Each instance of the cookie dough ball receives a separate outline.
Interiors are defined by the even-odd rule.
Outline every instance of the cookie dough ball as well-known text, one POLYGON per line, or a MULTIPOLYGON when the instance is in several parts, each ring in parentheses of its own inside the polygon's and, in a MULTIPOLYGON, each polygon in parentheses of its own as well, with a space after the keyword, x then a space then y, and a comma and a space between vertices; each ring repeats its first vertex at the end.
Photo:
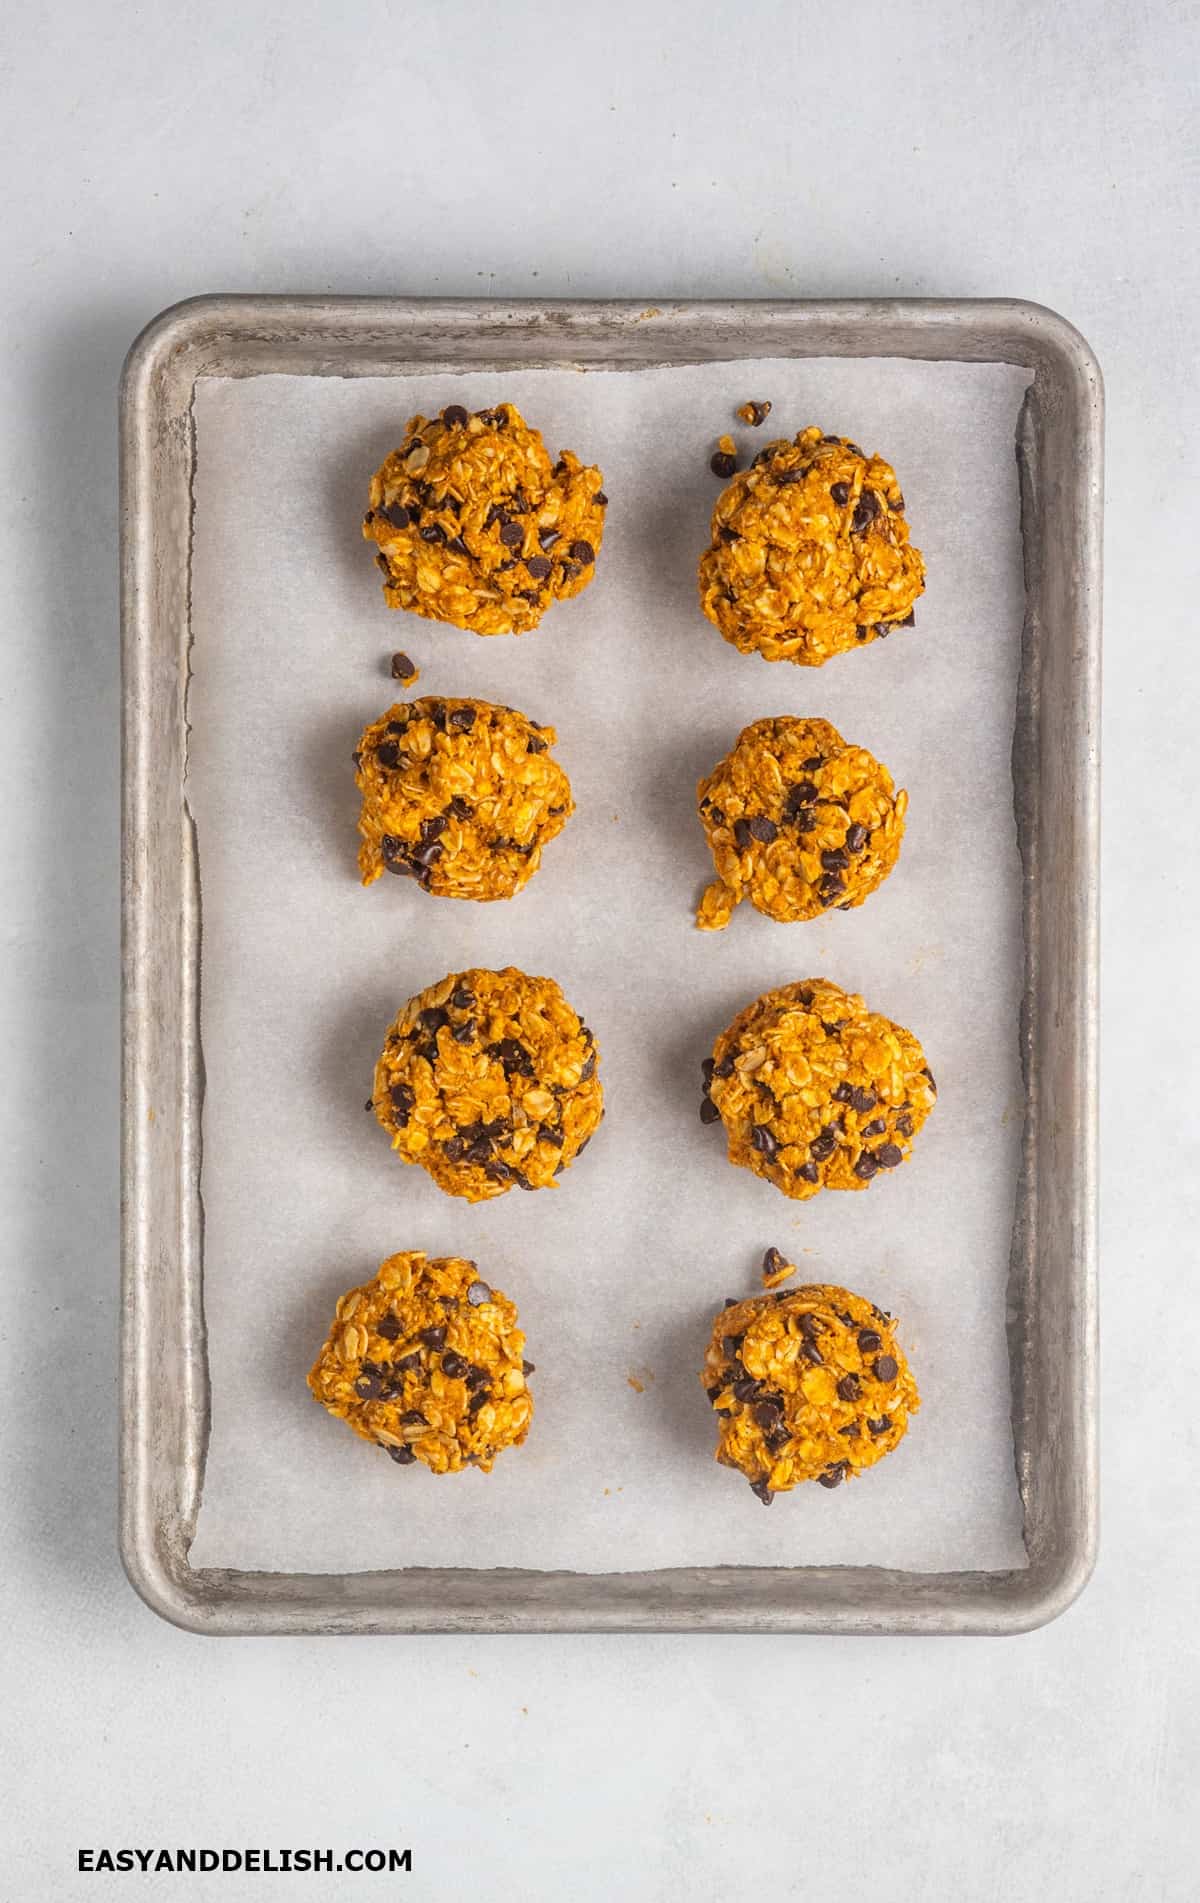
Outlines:
POLYGON ((434 1473, 458 1472, 470 1464, 489 1472, 497 1453, 526 1439, 534 1406, 525 1381, 533 1366, 523 1360, 524 1341, 514 1303, 480 1279, 475 1262, 460 1258, 429 1258, 419 1251, 389 1256, 373 1280, 339 1299, 330 1333, 307 1379, 315 1398, 363 1439, 381 1445, 399 1465, 421 1462, 434 1473))
POLYGON ((583 1150, 603 1117, 596 1041, 552 979, 531 977, 512 967, 497 971, 476 968, 449 976, 408 1002, 390 1029, 376 1068, 371 1106, 403 1161, 421 1165, 445 1192, 474 1202, 502 1195, 515 1185, 526 1190, 554 1187, 554 1180, 583 1150))
POLYGON ((749 469, 735 475, 717 502, 712 519, 712 543, 700 559, 700 591, 703 610, 727 640, 743 652, 813 666, 914 622, 913 606, 924 587, 924 562, 910 542, 903 498, 892 466, 842 438, 826 436, 815 426, 765 446, 749 469))
POLYGON ((386 872, 417 879, 423 890, 440 897, 486 901, 511 898, 537 871, 545 843, 557 836, 574 809, 568 777, 549 751, 558 736, 511 708, 476 700, 428 698, 395 705, 365 730, 355 756, 361 796, 359 868, 366 886, 386 872))
POLYGON ((861 1296, 836 1286, 815 1285, 734 1302, 715 1318, 701 1378, 720 1425, 716 1460, 741 1472, 764 1504, 770 1505, 774 1495, 813 1478, 830 1490, 874 1464, 897 1446, 920 1403, 916 1384, 897 1340, 893 1318, 861 1296))
POLYGON ((605 497, 600 472, 565 450, 553 464, 538 431, 528 426, 512 403, 471 414, 455 403, 433 418, 410 418, 403 445, 391 454, 372 478, 363 536, 376 545, 387 604, 484 635, 520 633, 536 626, 548 605, 579 594, 592 579, 603 536, 605 497))
POLYGON ((911 1032, 868 1010, 863 999, 817 977, 768 992, 743 1009, 716 1041, 712 1058, 705 1061, 701 1120, 726 1124, 729 1161, 752 1170, 794 1200, 809 1199, 823 1188, 857 1190, 906 1161, 915 1135, 932 1109, 938 1093, 920 1044, 911 1032))
POLYGON ((847 744, 828 721, 782 717, 761 719, 742 731, 732 751, 698 786, 698 808, 719 877, 704 893, 696 918, 701 930, 723 930, 740 900, 747 896, 759 911, 780 922, 809 920, 834 907, 857 907, 881 884, 898 860, 908 796, 894 791, 890 773, 865 749, 847 744))

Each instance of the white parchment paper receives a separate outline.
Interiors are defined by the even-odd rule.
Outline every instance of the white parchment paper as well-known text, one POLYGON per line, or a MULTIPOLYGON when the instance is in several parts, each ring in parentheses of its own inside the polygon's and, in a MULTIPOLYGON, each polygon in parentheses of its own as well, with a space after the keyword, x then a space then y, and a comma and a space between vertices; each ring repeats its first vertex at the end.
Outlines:
POLYGON ((877 1563, 925 1570, 1023 1565, 1003 1314, 1022 1110, 1017 1045, 1020 924, 1010 753, 1023 601, 1013 432, 1028 374, 999 365, 790 360, 631 372, 203 381, 198 388, 189 795, 198 830, 203 906, 205 1300, 212 1374, 212 1436, 193 1564, 328 1571, 419 1564, 621 1570, 700 1563, 877 1563), (893 460, 929 574, 915 629, 811 671, 738 655, 700 615, 694 572, 718 485, 706 466, 715 439, 747 397, 772 398, 771 423, 748 444, 816 422, 893 460), (369 477, 415 410, 513 399, 548 439, 600 464, 612 505, 594 585, 525 637, 485 640, 386 610, 359 523, 369 477), (598 1035, 609 1116, 559 1190, 468 1207, 398 1161, 364 1105, 386 1023, 406 997, 454 968, 510 963, 555 977, 598 1035), (434 901, 400 880, 358 886, 352 751, 364 723, 401 695, 386 673, 392 649, 404 648, 423 670, 417 691, 492 697, 556 724, 579 810, 528 889, 509 905, 434 901), (761 990, 817 973, 853 989, 921 1036, 942 1095, 905 1168, 858 1195, 828 1193, 801 1205, 725 1161, 723 1130, 699 1125, 699 1064, 728 1018, 761 990), (833 1492, 806 1486, 765 1511, 741 1479, 713 1464, 714 1425, 697 1377, 710 1316, 726 1295, 750 1292, 769 1243, 800 1263, 804 1279, 849 1284, 898 1314, 924 1402, 901 1448, 862 1480, 833 1492), (438 1480, 375 1454, 314 1404, 304 1382, 338 1296, 397 1249, 466 1254, 518 1302, 536 1370, 532 1435, 492 1471, 438 1480), (723 935, 697 933, 692 908, 712 868, 694 811, 694 786, 752 718, 785 712, 823 716, 881 757, 912 798, 900 867, 862 910, 789 928, 741 907, 723 935))

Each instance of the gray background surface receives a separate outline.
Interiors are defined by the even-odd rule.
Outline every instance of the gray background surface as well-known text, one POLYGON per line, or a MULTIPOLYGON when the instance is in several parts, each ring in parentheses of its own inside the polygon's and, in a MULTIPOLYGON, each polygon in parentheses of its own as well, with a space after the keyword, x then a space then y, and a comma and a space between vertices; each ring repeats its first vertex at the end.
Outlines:
MULTIPOLYGON (((540 1899, 747 1893, 818 1898, 870 1880, 896 1895, 1183 1899, 1197 1893, 1189 1814, 1200 1757, 1200 1673, 1194 1636, 1197 1414, 1189 1314, 1200 1160, 1195 1029, 1173 995, 1193 958, 1200 886, 1190 845, 1196 686, 1196 6, 864 4, 842 15, 806 4, 414 7, 316 4, 103 5, 10 6, 0 27, 1 569, 3 804, 4 1298, 0 1321, 5 1753, 1 1889, 24 1899, 92 1897, 97 1880, 73 1874, 76 1844, 412 1844, 413 1877, 317 1881, 310 1894, 449 1898, 502 1888, 540 1899), (1105 852, 1103 1545, 1097 1578, 1063 1622, 1018 1641, 861 1641, 713 1638, 211 1643, 168 1630, 135 1602, 115 1561, 117 729, 115 382, 129 338, 158 307, 207 289, 586 295, 1027 295, 1059 308, 1088 334, 1108 377, 1109 425, 1105 852)), ((109 1879, 108 1895, 285 1896, 299 1878, 109 1879)))

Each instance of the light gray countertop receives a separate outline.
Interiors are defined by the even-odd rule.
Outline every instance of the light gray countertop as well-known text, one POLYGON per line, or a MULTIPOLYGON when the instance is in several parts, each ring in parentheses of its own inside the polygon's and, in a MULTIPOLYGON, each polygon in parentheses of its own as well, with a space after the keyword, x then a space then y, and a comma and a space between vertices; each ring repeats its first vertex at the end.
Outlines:
MULTIPOLYGON (((94 1897, 97 1879, 75 1873, 76 1845, 412 1845, 410 1878, 320 1882, 311 1893, 455 1899, 495 1890, 544 1900, 746 1895, 832 1897, 868 1885, 901 1897, 1191 1899, 1198 1889, 1189 1814, 1200 1757, 1200 1668, 1192 1625, 1200 1544, 1193 1465, 1200 1440, 1191 1316, 1200 1157, 1195 1024, 1171 994, 1194 959, 1200 880, 1192 845, 1197 643, 1196 12, 1188 5, 865 3, 848 12, 757 0, 709 11, 665 0, 585 8, 291 4, 65 4, 9 11, 0 25, 0 227, 4 231, 0 549, 5 1101, 0 1173, 8 1262, 1 1320, 5 1767, 0 1890, 26 1900, 94 1897), (117 1308, 117 669, 115 395, 123 352, 147 316, 181 297, 213 289, 571 296, 1021 295, 1058 308, 1081 328, 1101 358, 1108 399, 1102 1216, 1102 1550, 1095 1580, 1062 1621, 1024 1639, 940 1641, 690 1638, 208 1642, 157 1622, 125 1585, 115 1550, 115 1347, 117 1308)), ((295 1878, 195 1877, 186 1894, 236 1899, 296 1894, 295 1878)), ((165 1896, 176 1878, 111 1878, 105 1895, 165 1896)))

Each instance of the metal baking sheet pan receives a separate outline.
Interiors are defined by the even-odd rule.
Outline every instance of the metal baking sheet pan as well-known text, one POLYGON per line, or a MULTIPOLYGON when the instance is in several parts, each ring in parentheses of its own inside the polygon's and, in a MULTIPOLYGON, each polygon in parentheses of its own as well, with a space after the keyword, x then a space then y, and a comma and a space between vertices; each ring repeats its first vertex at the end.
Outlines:
MULTIPOLYGON (((820 1631, 1010 1631, 1042 1622, 1066 1606, 1088 1575, 1095 1547, 1094 1266, 1093 1261, 1096 703, 1098 692, 1100 379, 1086 346, 1061 318, 1024 304, 497 305, 225 298, 198 300, 158 319, 133 347, 122 396, 126 742, 125 1194, 126 1196, 122 1545, 127 1567, 141 1593, 166 1616, 205 1632, 422 1629, 778 1629, 820 1631), (252 1231, 238 1234, 229 1216, 254 1193, 229 1196, 237 1170, 238 1144, 230 1145, 237 1092, 229 1093, 242 1049, 252 1049, 213 1010, 213 983, 220 985, 230 894, 222 886, 231 839, 246 839, 246 816, 222 799, 205 802, 205 765, 249 694, 265 719, 285 720, 295 733, 303 671, 303 635, 296 618, 290 646, 277 652, 295 665, 285 694, 268 650, 256 674, 231 675, 221 661, 222 641, 240 669, 244 647, 226 629, 239 614, 275 641, 270 595, 255 610, 250 598, 259 578, 257 542, 246 542, 260 480, 241 469, 237 429, 278 427, 281 455, 291 442, 293 466, 321 463, 326 439, 348 450, 364 418, 373 430, 410 405, 398 387, 394 406, 387 381, 425 376, 499 376, 529 391, 527 415, 542 398, 556 428, 555 390, 569 410, 586 404, 590 390, 618 468, 624 455, 622 495, 633 497, 647 456, 680 489, 671 514, 684 522, 676 537, 678 577, 662 593, 657 632, 674 613, 675 585, 689 560, 689 525, 701 502, 679 443, 679 416, 738 390, 753 366, 774 365, 780 393, 808 403, 814 387, 846 402, 869 401, 900 420, 920 416, 920 381, 943 368, 919 438, 908 432, 941 476, 939 535, 953 518, 961 557, 943 586, 943 636, 923 668, 888 654, 873 674, 849 660, 843 681, 857 673, 856 692, 826 687, 836 718, 838 702, 888 725, 888 744, 904 750, 912 729, 925 726, 920 698, 888 706, 891 681, 945 695, 967 690, 979 709, 990 650, 946 640, 962 624, 964 570, 975 572, 987 600, 985 571, 976 566, 1012 560, 1010 686, 987 705, 1002 709, 1002 731, 985 729, 994 812, 1008 803, 1008 712, 1016 701, 1012 740, 1015 842, 1005 847, 1003 823, 994 834, 998 880, 1006 849, 1012 855, 1009 979, 991 988, 991 1031, 982 1020, 967 1025, 967 1049, 986 1066, 989 1049, 997 1070, 1019 1046, 1020 1071, 1010 1062, 1015 1119, 1007 1136, 999 1133, 999 1105, 978 1095, 980 1062, 961 1068, 960 1120, 946 1128, 960 1146, 929 1150, 926 1183, 934 1197, 968 1178, 954 1173, 956 1156, 987 1183, 980 1210, 1000 1211, 980 1231, 986 1263, 974 1261, 975 1285, 982 1296, 990 1287, 995 1345, 972 1364, 991 1384, 991 1444, 1009 1425, 998 1411, 1003 1400, 1003 1354, 1000 1351, 1006 1261, 1008 1362, 1016 1485, 1012 1490, 1012 1534, 976 1551, 966 1536, 922 1549, 912 1514, 901 1518, 904 1538, 884 1539, 887 1515, 921 1494, 876 1485, 869 1513, 842 1552, 837 1541, 855 1524, 851 1516, 805 1521, 796 1510, 783 1526, 775 1515, 735 1536, 736 1517, 709 1513, 714 1498, 688 1431, 679 1442, 654 1524, 636 1519, 647 1494, 613 1485, 614 1500, 597 1523, 579 1520, 576 1535, 546 1523, 539 1538, 539 1491, 588 1477, 584 1468, 561 1467, 562 1436, 543 1438, 535 1460, 522 1462, 517 1491, 486 1483, 487 1507, 434 1482, 429 1499, 413 1491, 405 1516, 403 1539, 394 1530, 369 1571, 337 1570, 359 1562, 358 1549, 337 1550, 336 1534, 318 1514, 319 1490, 291 1492, 299 1516, 275 1549, 257 1536, 253 1521, 238 1518, 238 1467, 228 1456, 237 1439, 252 1446, 263 1433, 256 1387, 239 1391, 227 1344, 238 1341, 243 1291, 229 1278, 231 1236, 235 1249, 253 1248, 252 1231), (1024 623, 1015 568, 1020 560, 1015 507, 1010 506, 1007 550, 999 511, 990 556, 986 490, 1009 482, 976 459, 980 491, 938 469, 936 413, 962 403, 972 363, 1022 366, 1015 402, 1028 384, 1017 427, 1012 495, 1020 478, 1020 549, 1024 551, 1024 623), (963 1118, 984 1119, 1012 1174, 996 1201, 996 1157, 973 1163, 963 1118), (643 411, 661 403, 664 416, 677 415, 671 434, 648 438, 644 455, 636 434, 643 411), (275 421, 274 393, 290 391, 298 436, 275 421), (207 929, 209 990, 200 1015, 200 938, 207 929), (204 1190, 209 1206, 208 1320, 205 1336, 204 1190), (209 1178, 201 1179, 201 1111, 207 1119, 209 1178), (828 1555, 853 1563, 790 1564, 793 1554, 828 1555), (207 1458, 213 1507, 206 1504, 196 1535, 207 1458), (614 1528, 630 1527, 628 1553, 614 1545, 614 1528), (578 382, 576 370, 604 370, 617 375, 578 382), (448 1496, 455 1501, 452 1523, 438 1522, 448 1496), (235 694, 222 716, 219 683, 235 694), (204 1109, 204 1055, 209 1059, 209 1103, 204 1109), (895 1557, 888 1565, 859 1563, 875 1554, 895 1557), (208 1390, 217 1390, 215 1439, 208 1390), (224 413, 237 427, 223 436, 218 425, 224 413), (276 373, 293 380, 246 383, 276 373), (1014 1187, 1017 1219, 1008 1235, 1014 1187), (202 874, 209 917, 202 918, 202 874)), ((511 643, 469 643, 468 636, 440 635, 475 651, 482 692, 508 699, 507 681, 564 706, 577 730, 594 726, 580 712, 591 705, 586 670, 606 634, 598 591, 589 621, 577 613, 576 626, 592 627, 584 649, 526 645, 550 639, 548 629, 520 644, 520 665, 499 655, 511 643)), ((782 697, 779 676, 795 672, 730 657, 696 613, 696 684, 709 700, 727 698, 746 718, 782 697), (699 670, 705 652, 714 655, 707 680, 699 670)), ((586 1192, 593 1199, 589 1218, 582 1188, 535 1213, 559 1218, 573 1207, 591 1224, 604 1223, 600 1202, 609 1204, 615 1233, 637 1193, 634 1119, 622 1117, 586 1192)), ((927 1322, 941 1335, 928 1357, 942 1378, 933 1384, 927 1462, 936 1448, 939 1421, 943 1463, 967 1450, 946 1438, 947 1424, 970 1421, 969 1382, 956 1397, 947 1360, 960 1336, 947 1326, 945 1296, 938 1305, 935 1263, 924 1257, 927 1322)), ((348 909, 338 973, 352 993, 369 967, 358 954, 373 935, 379 948, 409 934, 412 917, 398 911, 348 909)), ((380 1253, 416 1245, 397 1229, 400 1208, 430 1225, 443 1214, 410 1192, 396 1204, 391 1177, 372 1178, 356 1133, 346 1155, 363 1171, 360 1202, 387 1217, 380 1253)), ((960 859, 963 885, 931 878, 919 836, 914 836, 909 916, 924 906, 943 921, 957 896, 969 899, 969 880, 981 875, 975 861, 960 859)), ((610 557, 610 621, 615 608, 627 672, 637 673, 639 592, 621 579, 619 539, 610 557)), ((789 1240, 782 1218, 795 1214, 767 1188, 740 1180, 725 1190, 732 1212, 733 1239, 757 1208, 753 1196, 779 1205, 763 1239, 789 1240)), ((651 1407, 641 1408, 627 1394, 624 1413, 630 1476, 659 1460, 651 1407)), ((909 1201, 893 1201, 908 1260, 920 1253, 920 1220, 937 1232, 936 1203, 922 1205, 919 1174, 908 1179, 909 1201)), ((862 1248, 887 1230, 847 1221, 828 1227, 832 1265, 848 1241, 845 1276, 813 1274, 854 1284, 855 1239, 862 1248)), ((351 709, 345 664, 325 652, 324 622, 316 613, 311 638, 313 663, 341 698, 339 724, 351 709)), ((904 888, 894 882, 890 913, 880 901, 879 926, 893 934, 877 970, 889 982, 904 945, 904 888)), ((595 964, 594 935, 583 925, 571 950, 560 934, 559 957, 573 957, 604 1008, 604 964, 595 964)), ((878 960, 877 936, 846 923, 830 943, 873 974, 878 960)), ((322 1196, 319 1178, 326 1154, 319 1141, 304 1180, 335 1221, 334 1185, 345 1189, 334 1160, 322 1196)), ((757 973, 760 952, 750 934, 722 949, 728 972, 757 973)), ((686 789, 679 822, 662 834, 666 861, 674 868, 687 861, 686 789)), ((780 942, 817 929, 767 926, 778 956, 825 965, 814 952, 780 942)), ((534 1310, 545 1291, 537 1286, 538 1226, 527 1215, 513 1234, 526 1237, 534 1310)), ((939 1022, 937 989, 928 972, 907 990, 925 1002, 917 1025, 939 1022)), ((708 1172, 680 1127, 677 1152, 694 1174, 695 1192, 707 1194, 708 1172)), ((719 726, 693 740, 685 714, 675 737, 663 730, 673 758, 706 744, 719 726)), ((319 910, 337 916, 340 856, 334 848, 319 910)), ((661 910, 664 957, 696 956, 696 948, 672 953, 679 927, 671 906, 661 910)), ((692 683, 690 620, 676 616, 685 692, 692 683)), ((532 904, 513 918, 538 949, 547 929, 532 904)), ((308 1128, 316 1131, 328 1109, 329 1129, 338 1141, 337 1102, 313 1098, 308 1128)), ((941 1273, 970 1254, 970 1229, 955 1244, 947 1232, 941 1273)), ((678 1367, 659 1396, 679 1396, 679 1418, 691 1422, 678 1367)), ((421 917, 424 959, 437 961, 439 937, 421 917)), ((806 1255, 819 1254, 822 1223, 805 1223, 806 1255)), ((667 1085, 658 1110, 658 1127, 678 1116, 667 1085)), ((340 612, 336 548, 326 610, 340 612)), ((935 759, 924 758, 927 811, 937 784, 935 759)), ((675 1327, 675 1288, 668 1280, 659 1305, 675 1327)), ((560 1260, 564 1230, 552 1251, 542 1238, 542 1269, 560 1260)), ((399 638, 414 649, 428 624, 410 623, 399 638)), ((281 1421, 295 1402, 293 1371, 287 1373, 281 1421)), ((548 1423, 570 1382, 547 1391, 548 1423)), ((939 498, 920 466, 913 476, 932 504, 939 498)), ((547 1324, 538 1340, 538 1360, 554 1355, 547 1324)), ((680 1294, 694 1310, 703 1271, 680 1294)), ((399 621, 380 612, 380 648, 399 621)), ((684 1014, 675 1037, 695 1039, 695 1023, 684 1014)), ((580 833, 580 852, 603 867, 603 844, 597 857, 580 833)), ((897 1286, 893 1303, 903 1318, 911 1299, 897 1286)), ((303 511, 302 476, 294 487, 291 512, 303 511)), ((312 992, 309 1015, 323 1011, 319 981, 312 992)), ((586 1421, 576 1423, 575 1445, 589 1444, 586 1421)), ((979 1435, 990 1427, 986 1408, 974 1416, 979 1435)), ((605 463, 605 442, 581 445, 605 463)), ((444 648, 439 668, 463 670, 444 648)), ((324 1440, 312 1443, 312 1457, 337 1447, 324 1440)), ((309 508, 313 523, 321 522, 319 491, 309 508)), ((628 1012, 613 1009, 628 1043, 628 1012)), ((576 908, 589 902, 584 886, 573 892, 576 908)), ((958 1494, 974 1485, 968 1462, 958 1494)), ((716 968, 707 959, 695 967, 698 978, 716 968)), ((292 1416, 300 1440, 311 1424, 292 1416)), ((307 861, 300 859, 298 891, 307 879, 307 861)), ((363 1280, 372 1260, 344 1280, 363 1280)), ((945 972, 954 985, 956 947, 945 972)), ((606 703, 597 696, 596 719, 603 723, 606 703)), ((712 1488, 730 1484, 728 1476, 712 1475, 712 1488)), ((548 879, 537 882, 553 907, 548 879)), ((639 1294, 653 1304, 653 1292, 644 1283, 639 1294)), ((858 1218, 868 1198, 853 1198, 858 1218)), ((587 1272, 586 1248, 575 1272, 587 1272)))

